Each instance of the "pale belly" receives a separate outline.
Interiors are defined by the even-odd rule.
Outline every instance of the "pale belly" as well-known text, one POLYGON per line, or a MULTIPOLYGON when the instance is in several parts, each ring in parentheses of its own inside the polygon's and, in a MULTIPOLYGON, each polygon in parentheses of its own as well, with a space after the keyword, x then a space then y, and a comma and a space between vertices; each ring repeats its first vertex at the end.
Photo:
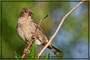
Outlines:
MULTIPOLYGON (((19 36, 20 36, 21 39, 28 43, 30 42, 28 41, 30 41, 33 34, 34 32, 35 34, 35 30, 36 28, 33 24, 33 23, 28 20, 27 21, 23 21, 18 23, 17 31, 19 36)), ((36 41, 36 45, 41 45, 41 43, 37 38, 36 41)))

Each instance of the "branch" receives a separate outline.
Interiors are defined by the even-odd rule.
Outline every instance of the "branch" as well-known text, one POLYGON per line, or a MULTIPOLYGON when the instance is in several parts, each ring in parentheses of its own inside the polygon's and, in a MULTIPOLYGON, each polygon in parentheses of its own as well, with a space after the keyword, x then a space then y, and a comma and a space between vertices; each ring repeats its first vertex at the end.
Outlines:
POLYGON ((39 23, 39 27, 40 26, 42 21, 49 16, 47 15, 41 19, 39 23))
MULTIPOLYGON (((30 41, 26 49, 28 51, 30 48, 33 42, 33 40, 30 40, 30 41)), ((26 55, 26 53, 23 53, 22 57, 23 59, 26 55)))
POLYGON ((57 29, 53 35, 49 40, 49 41, 40 52, 38 55, 38 59, 44 51, 51 43, 58 32, 62 25, 64 21, 67 17, 68 16, 78 7, 80 6, 78 5, 80 5, 85 1, 87 0, 83 0, 79 3, 71 10, 63 17, 57 29))

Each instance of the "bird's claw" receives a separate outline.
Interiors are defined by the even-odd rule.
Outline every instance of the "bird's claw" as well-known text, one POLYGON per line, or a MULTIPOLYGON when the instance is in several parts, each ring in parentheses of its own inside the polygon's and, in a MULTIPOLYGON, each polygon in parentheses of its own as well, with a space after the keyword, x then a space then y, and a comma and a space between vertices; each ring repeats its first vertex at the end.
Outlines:
POLYGON ((27 54, 31 53, 30 52, 29 50, 25 49, 24 48, 24 53, 27 54))

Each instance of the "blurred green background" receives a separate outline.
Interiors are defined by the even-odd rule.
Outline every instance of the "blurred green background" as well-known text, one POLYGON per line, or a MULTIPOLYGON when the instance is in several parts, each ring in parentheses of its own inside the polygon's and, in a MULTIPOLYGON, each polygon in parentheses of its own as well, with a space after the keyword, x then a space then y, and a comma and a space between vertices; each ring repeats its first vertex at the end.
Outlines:
MULTIPOLYGON (((46 34, 49 40, 50 36, 52 36, 59 24, 63 16, 72 9, 75 5, 79 3, 79 2, 66 2, 62 1, 64 2, 2 2, 2 57, 5 58, 14 58, 15 54, 16 51, 19 55, 22 55, 24 48, 28 45, 26 44, 21 40, 20 39, 17 34, 16 30, 17 26, 17 22, 20 17, 20 13, 22 9, 23 8, 28 7, 32 9, 34 14, 33 15, 33 19, 38 23, 42 17, 43 19, 43 17, 48 14, 49 16, 42 22, 41 26, 46 34)), ((63 24, 59 32, 56 36, 52 43, 53 44, 57 47, 63 50, 64 54, 64 58, 88 58, 88 4, 86 1, 85 3, 81 5, 70 15, 68 17, 63 24)), ((56 56, 48 49, 46 49, 43 54, 48 53, 52 54, 50 55, 52 56, 56 56)), ((38 53, 42 48, 42 46, 41 46, 37 48, 38 53)), ((0 28, 1 28, 1 20, 0 22, 0 28)), ((0 54, 1 52, 1 45, 0 47, 0 54)), ((1 29, 0 29, 0 33, 1 33, 1 29)), ((0 34, 0 38, 1 40, 1 36, 0 34)), ((1 17, 1 16, 0 14, 0 19, 1 17)), ((34 0, 37 1, 39 0, 34 0)), ((1 53, 0 56, 1 58, 1 53)), ((1 10, 1 7, 0 9, 1 10)), ((0 12, 1 14, 1 11, 0 12)))

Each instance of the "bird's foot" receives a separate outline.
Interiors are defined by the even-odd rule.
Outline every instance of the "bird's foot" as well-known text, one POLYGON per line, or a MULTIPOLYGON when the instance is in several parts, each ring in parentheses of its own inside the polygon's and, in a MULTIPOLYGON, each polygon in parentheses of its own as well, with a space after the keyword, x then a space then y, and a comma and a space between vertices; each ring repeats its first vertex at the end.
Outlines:
POLYGON ((24 50, 24 54, 29 54, 31 52, 29 50, 25 49, 24 50))

